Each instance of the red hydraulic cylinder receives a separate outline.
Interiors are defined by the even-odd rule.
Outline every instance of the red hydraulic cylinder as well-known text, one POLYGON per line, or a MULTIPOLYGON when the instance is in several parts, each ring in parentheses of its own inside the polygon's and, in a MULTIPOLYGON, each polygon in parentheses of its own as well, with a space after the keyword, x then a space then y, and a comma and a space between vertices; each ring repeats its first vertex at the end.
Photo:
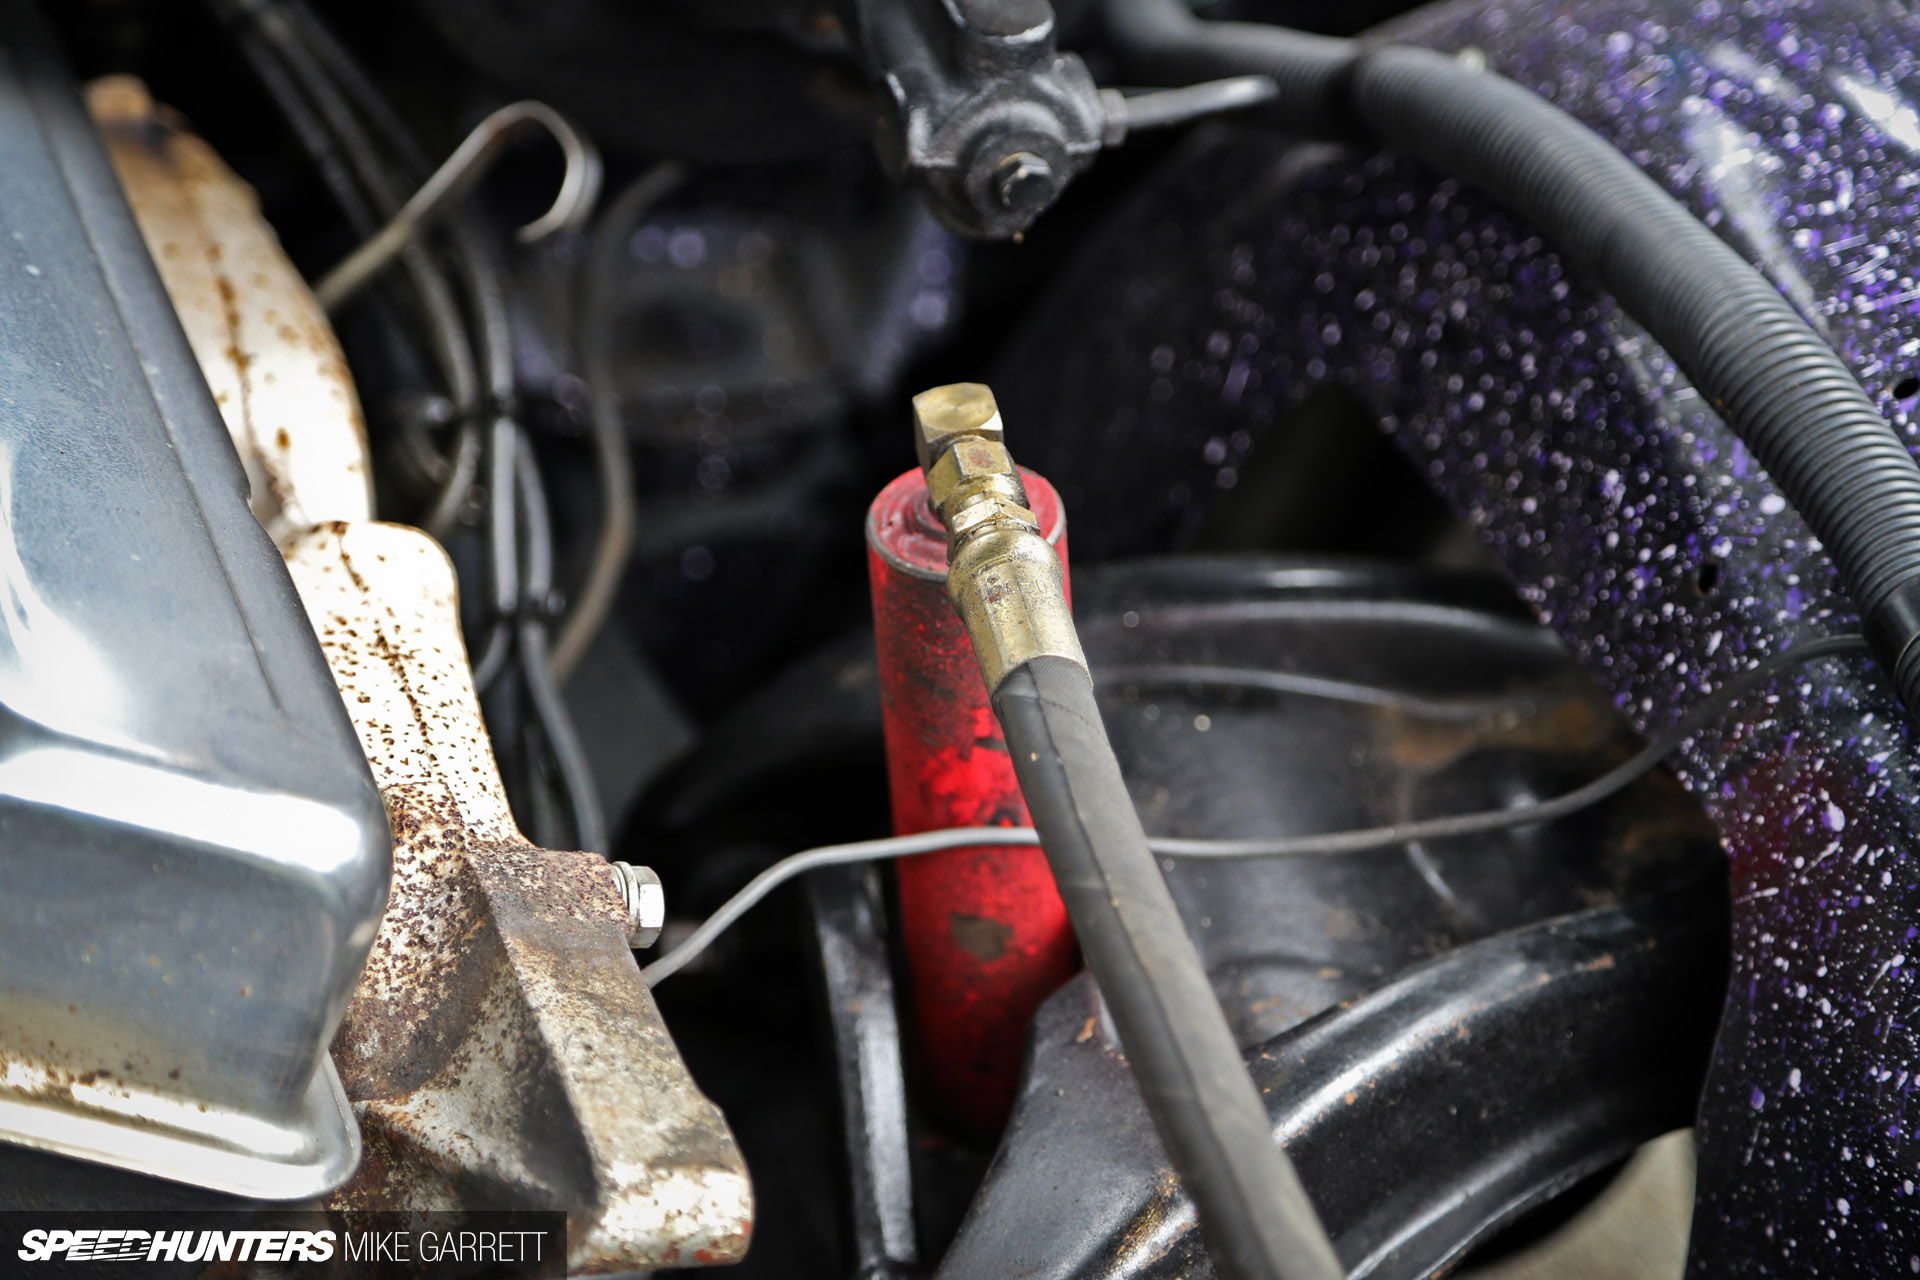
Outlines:
MULTIPOLYGON (((1032 846, 996 846, 916 856, 898 861, 899 929, 911 982, 913 1017, 925 1073, 952 1116, 982 1132, 1003 1126, 1015 1093, 1031 1013, 1074 972, 1074 937, 1043 852, 1032 846)), ((924 476, 917 468, 890 482, 870 507, 866 530, 894 831, 902 835, 952 826, 1029 826, 1029 816, 965 626, 947 596, 947 533, 930 505, 924 476)), ((1026 491, 1042 531, 1066 563, 1065 521, 1058 495, 1043 478, 1022 469, 1026 491)))

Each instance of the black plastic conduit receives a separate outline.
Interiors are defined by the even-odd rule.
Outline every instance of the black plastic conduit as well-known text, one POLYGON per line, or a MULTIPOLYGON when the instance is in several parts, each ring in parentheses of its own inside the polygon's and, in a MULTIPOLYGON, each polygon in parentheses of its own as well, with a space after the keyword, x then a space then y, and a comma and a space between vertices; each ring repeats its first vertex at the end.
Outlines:
POLYGON ((1182 83, 1242 74, 1268 74, 1279 88, 1271 111, 1285 129, 1303 136, 1366 141, 1401 152, 1478 188, 1529 220, 1560 253, 1604 289, 1657 340, 1755 456, 1828 549, 1862 616, 1869 644, 1913 716, 1920 713, 1920 467, 1846 366, 1763 275, 1604 139, 1522 86, 1429 49, 1317 37, 1259 24, 1201 21, 1179 0, 1104 0, 1108 34, 1133 79, 1148 83, 1182 83))

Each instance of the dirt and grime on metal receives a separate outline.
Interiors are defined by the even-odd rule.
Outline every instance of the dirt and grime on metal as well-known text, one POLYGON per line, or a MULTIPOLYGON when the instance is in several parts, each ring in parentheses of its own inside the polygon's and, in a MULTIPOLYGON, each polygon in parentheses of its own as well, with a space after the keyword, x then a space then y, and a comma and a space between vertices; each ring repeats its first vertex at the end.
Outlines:
POLYGON ((335 1057, 365 1134, 369 1157, 335 1203, 348 1210, 405 1205, 457 1207, 485 1202, 566 1209, 570 1216, 570 1267, 580 1274, 740 1258, 751 1234, 752 1197, 744 1166, 721 1114, 694 1086, 642 981, 626 939, 626 907, 611 867, 597 854, 534 849, 515 828, 486 740, 457 627, 451 568, 437 545, 414 529, 334 523, 314 530, 288 547, 289 563, 386 799, 395 840, 393 893, 367 968, 335 1040, 335 1057))

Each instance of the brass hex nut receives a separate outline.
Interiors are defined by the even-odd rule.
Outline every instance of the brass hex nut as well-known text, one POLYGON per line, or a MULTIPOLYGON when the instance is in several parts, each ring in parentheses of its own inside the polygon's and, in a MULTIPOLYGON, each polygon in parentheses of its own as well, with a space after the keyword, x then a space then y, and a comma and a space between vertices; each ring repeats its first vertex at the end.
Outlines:
POLYGON ((933 388, 913 396, 916 454, 922 469, 929 469, 957 440, 972 437, 997 443, 1003 440, 1002 421, 992 392, 986 385, 977 383, 955 383, 933 388))
POLYGON ((976 437, 961 437, 940 455, 928 472, 928 484, 933 505, 945 519, 961 506, 983 497, 1001 497, 1025 506, 1025 495, 1012 461, 1003 444, 976 437))
POLYGON ((953 480, 962 483, 998 476, 1014 475, 1013 461, 1003 443, 976 437, 962 437, 935 464, 936 470, 945 468, 953 480))

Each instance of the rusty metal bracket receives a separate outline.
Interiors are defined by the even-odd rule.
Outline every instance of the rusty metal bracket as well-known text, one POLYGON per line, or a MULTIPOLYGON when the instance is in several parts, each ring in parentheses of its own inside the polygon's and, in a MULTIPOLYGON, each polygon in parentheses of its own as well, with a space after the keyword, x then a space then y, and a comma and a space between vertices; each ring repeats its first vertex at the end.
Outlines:
POLYGON ((395 878, 390 907, 334 1047, 335 1059, 362 1123, 368 1158, 336 1203, 345 1208, 456 1207, 493 1203, 566 1207, 573 1213, 570 1264, 577 1273, 736 1259, 744 1254, 751 1223, 751 1194, 743 1163, 722 1117, 689 1078, 642 981, 628 945, 629 912, 614 870, 597 854, 535 850, 514 827, 486 739, 457 627, 453 570, 438 545, 417 531, 387 524, 318 527, 289 548, 289 564, 386 797, 395 834, 395 878))
POLYGON ((641 886, 594 853, 538 850, 515 827, 489 745, 458 624, 455 574, 443 550, 424 532, 368 518, 365 447, 351 382, 323 314, 259 217, 253 194, 204 145, 154 107, 138 83, 116 79, 93 92, 112 155, 164 280, 256 484, 255 511, 275 534, 385 800, 394 835, 393 883, 387 911, 332 1048, 362 1133, 366 1158, 333 1203, 341 1209, 553 1208, 569 1212, 569 1272, 589 1274, 739 1260, 751 1235, 752 1195, 744 1163, 723 1117, 690 1079, 628 948, 641 886), (307 393, 274 397, 267 386, 289 378, 307 393))

